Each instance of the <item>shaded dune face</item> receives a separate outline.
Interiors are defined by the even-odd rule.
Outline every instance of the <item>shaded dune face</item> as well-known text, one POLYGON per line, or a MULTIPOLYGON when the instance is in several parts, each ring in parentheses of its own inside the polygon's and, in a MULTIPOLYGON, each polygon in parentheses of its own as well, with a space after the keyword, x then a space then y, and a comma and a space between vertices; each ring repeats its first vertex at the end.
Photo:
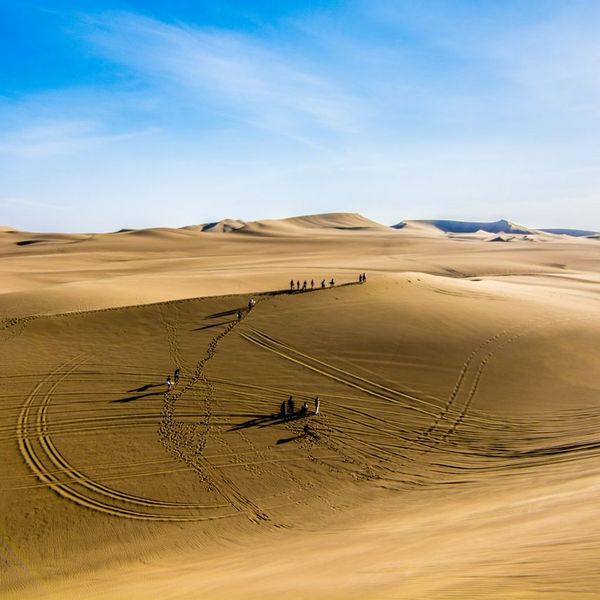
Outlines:
POLYGON ((598 510, 590 498, 600 467, 598 292, 593 278, 520 277, 456 279, 420 274, 378 275, 363 285, 354 284, 306 293, 257 294, 257 306, 247 313, 247 295, 231 295, 58 315, 5 318, 0 329, 3 389, 0 451, 5 468, 0 499, 6 539, 2 588, 7 597, 39 597, 41 587, 61 597, 148 597, 167 594, 176 580, 180 586, 174 597, 278 597, 291 587, 291 597, 497 597, 541 594, 550 581, 555 598, 590 594, 599 583, 594 565, 598 554, 598 510), (291 395, 296 403, 293 418, 281 418, 281 404, 291 395), (181 380, 166 394, 165 377, 179 367, 181 380), (320 415, 314 415, 316 395, 321 399, 320 415), (308 415, 298 413, 307 401, 308 415))

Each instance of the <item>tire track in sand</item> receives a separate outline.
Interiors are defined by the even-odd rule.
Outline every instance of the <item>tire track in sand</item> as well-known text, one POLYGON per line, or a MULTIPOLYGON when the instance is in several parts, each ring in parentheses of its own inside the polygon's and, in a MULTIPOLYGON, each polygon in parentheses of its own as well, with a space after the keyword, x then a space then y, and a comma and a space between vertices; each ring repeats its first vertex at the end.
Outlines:
MULTIPOLYGON (((159 438, 169 453, 178 460, 192 468, 208 486, 212 487, 221 497, 241 514, 245 514, 251 521, 258 523, 269 519, 268 515, 239 489, 235 482, 202 455, 210 432, 213 401, 215 397, 215 386, 206 376, 204 370, 207 363, 215 356, 219 343, 232 331, 237 327, 241 320, 237 320, 226 325, 224 329, 211 340, 204 356, 197 364, 182 391, 171 394, 167 392, 164 397, 164 402, 159 430, 159 438), (204 417, 201 423, 192 424, 179 422, 175 419, 176 402, 181 396, 191 390, 198 382, 202 383, 205 391, 201 398, 204 404, 204 417)), ((171 336, 170 351, 174 357, 178 352, 176 339, 171 336)), ((258 300, 257 304, 268 299, 264 297, 258 300)), ((246 319, 249 313, 247 311, 241 319, 246 319)))
POLYGON ((234 516, 234 514, 207 516, 189 514, 191 509, 221 508, 220 505, 213 506, 172 503, 159 501, 123 493, 92 481, 68 463, 56 449, 50 438, 46 417, 48 405, 54 389, 80 365, 86 361, 80 355, 61 364, 39 382, 24 403, 17 422, 17 438, 19 449, 26 463, 38 479, 61 497, 82 506, 105 514, 139 520, 184 522, 212 520, 234 516), (37 436, 32 440, 26 433, 34 407, 34 402, 39 392, 58 374, 58 380, 51 385, 38 409, 35 428, 37 436), (150 513, 121 506, 113 502, 121 502, 151 508, 185 509, 183 514, 150 513), (45 461, 49 461, 63 476, 67 476, 71 481, 60 480, 56 473, 46 468, 45 461), (77 488, 82 488, 98 494, 100 498, 87 495, 77 488), (43 452, 37 452, 35 441, 43 452), (107 498, 114 503, 106 503, 107 498))
POLYGON ((431 417, 431 412, 426 408, 432 408, 434 404, 414 395, 382 385, 346 371, 310 355, 304 353, 256 329, 249 328, 239 334, 246 340, 283 358, 345 385, 359 390, 367 394, 401 406, 410 410, 431 417), (424 406, 424 408, 402 402, 408 400, 424 406))
POLYGON ((511 328, 509 331, 518 330, 518 333, 504 340, 499 344, 492 348, 481 360, 477 368, 474 379, 463 407, 457 417, 453 422, 440 441, 447 441, 456 431, 463 422, 467 415, 470 409, 474 399, 479 389, 479 385, 483 374, 491 358, 501 349, 513 343, 522 338, 525 334, 533 332, 549 324, 566 323, 576 321, 584 321, 589 320, 593 317, 585 316, 569 317, 559 318, 549 321, 546 319, 538 319, 536 324, 523 328, 523 326, 511 328))

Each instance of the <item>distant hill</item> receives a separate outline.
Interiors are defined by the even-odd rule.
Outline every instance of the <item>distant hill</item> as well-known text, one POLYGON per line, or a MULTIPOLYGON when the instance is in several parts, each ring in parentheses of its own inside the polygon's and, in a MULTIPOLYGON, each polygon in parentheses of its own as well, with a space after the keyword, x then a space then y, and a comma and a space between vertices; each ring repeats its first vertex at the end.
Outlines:
POLYGON ((397 229, 402 229, 409 224, 413 223, 431 226, 445 233, 474 233, 481 231, 497 234, 501 233, 520 234, 524 235, 538 233, 537 230, 518 225, 504 219, 493 222, 479 222, 446 220, 419 220, 403 221, 391 227, 397 229))
POLYGON ((597 236, 598 232, 593 231, 589 230, 569 229, 555 228, 550 229, 539 229, 546 233, 550 233, 560 235, 567 235, 577 237, 584 237, 597 236))
MULTIPOLYGON (((479 233, 521 235, 565 235, 573 237, 588 237, 593 238, 599 235, 596 231, 562 228, 532 228, 523 226, 504 219, 492 222, 481 222, 446 220, 405 220, 391 227, 397 229, 420 230, 445 234, 470 234, 479 233)), ((500 241, 497 237, 488 241, 500 241)), ((502 237, 502 241, 508 241, 502 237)))
MULTIPOLYGON (((123 229, 110 233, 121 237, 138 236, 169 237, 202 233, 239 233, 253 235, 277 236, 331 233, 335 230, 342 231, 362 231, 370 233, 385 232, 392 230, 404 230, 405 234, 433 237, 444 237, 473 240, 477 238, 486 241, 498 241, 523 240, 527 236, 536 236, 529 239, 550 241, 556 236, 568 236, 578 238, 599 239, 600 233, 590 230, 562 228, 531 228, 503 219, 491 222, 465 221, 438 219, 426 220, 408 219, 391 226, 382 224, 367 218, 358 213, 338 212, 332 213, 305 215, 279 219, 266 219, 251 221, 229 218, 218 221, 175 228, 165 227, 156 227, 141 229, 123 229), (496 237, 489 236, 501 236, 501 240, 496 237)), ((15 230, 7 226, 0 226, 0 234, 9 234, 19 236, 25 236, 23 241, 15 241, 20 245, 30 245, 34 243, 58 240, 69 241, 77 241, 94 238, 97 234, 29 233, 15 230), (45 239, 36 239, 41 235, 45 239)))
POLYGON ((324 213, 326 214, 308 215, 279 219, 271 219, 252 221, 247 222, 235 219, 225 219, 217 222, 188 227, 187 229, 194 229, 206 232, 236 232, 240 233, 272 235, 283 234, 293 234, 307 229, 316 230, 389 230, 387 226, 368 219, 357 213, 324 213))

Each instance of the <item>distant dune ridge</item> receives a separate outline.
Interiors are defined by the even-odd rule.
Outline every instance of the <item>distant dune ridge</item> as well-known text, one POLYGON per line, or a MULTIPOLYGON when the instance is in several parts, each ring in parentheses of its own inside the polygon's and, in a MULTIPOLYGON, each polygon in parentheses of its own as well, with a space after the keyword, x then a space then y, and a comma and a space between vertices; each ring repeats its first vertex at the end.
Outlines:
POLYGON ((223 233, 224 232, 276 234, 293 234, 299 231, 310 230, 314 232, 321 229, 326 230, 368 230, 385 229, 386 226, 366 218, 357 213, 327 213, 329 214, 306 215, 281 219, 252 221, 248 222, 235 219, 225 219, 218 222, 196 226, 202 231, 223 233))
MULTIPOLYGON (((446 233, 475 233, 481 231, 492 233, 534 234, 538 231, 524 227, 503 219, 493 222, 476 222, 449 220, 417 220, 416 223, 428 224, 446 233)), ((404 221, 392 226, 397 229, 403 229, 406 225, 408 221, 404 221)))
MULTIPOLYGON (((431 227, 444 233, 459 234, 467 234, 483 232, 488 233, 493 233, 521 235, 532 235, 548 233, 558 235, 564 235, 576 237, 586 237, 598 235, 596 231, 562 228, 546 229, 542 228, 538 229, 523 226, 501 218, 500 220, 492 222, 479 222, 448 220, 411 220, 403 221, 391 227, 398 229, 403 229, 408 226, 421 226, 424 228, 431 227)), ((495 237, 492 241, 498 241, 495 237)))
MULTIPOLYGON (((189 225, 176 229, 163 227, 140 229, 121 229, 112 235, 154 235, 162 233, 166 235, 177 231, 223 233, 280 234, 292 234, 297 231, 309 230, 315 233, 320 230, 381 231, 392 229, 402 231, 440 232, 446 234, 478 234, 485 233, 521 235, 537 235, 541 234, 562 235, 574 237, 597 237, 600 233, 590 230, 562 228, 536 228, 526 227, 504 219, 492 222, 461 221, 440 219, 426 220, 403 220, 394 225, 387 226, 367 218, 357 213, 346 213, 340 212, 298 216, 289 218, 248 221, 232 218, 223 219, 219 221, 195 225, 189 225)), ((90 236, 103 234, 45 234, 48 242, 54 239, 85 239, 90 236)), ((6 226, 0 226, 0 233, 19 234, 25 233, 6 226)))

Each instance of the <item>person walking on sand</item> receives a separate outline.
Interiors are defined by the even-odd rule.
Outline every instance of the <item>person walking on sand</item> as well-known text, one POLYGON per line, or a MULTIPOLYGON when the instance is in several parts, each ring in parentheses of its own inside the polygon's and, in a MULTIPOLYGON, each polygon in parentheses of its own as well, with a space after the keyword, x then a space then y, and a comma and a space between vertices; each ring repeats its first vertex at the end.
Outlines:
POLYGON ((298 280, 297 279, 296 286, 297 291, 300 291, 300 281, 298 280))
POLYGON ((180 375, 180 369, 178 368, 176 368, 174 372, 174 385, 176 385, 179 383, 180 375))
POLYGON ((321 288, 324 289, 325 289, 326 285, 326 282, 324 278, 321 282, 321 288))
POLYGON ((310 286, 311 291, 314 290, 314 279, 311 279, 310 286))
POLYGON ((363 273, 362 276, 362 281, 363 283, 366 282, 367 278, 366 273, 363 273))
POLYGON ((170 392, 172 390, 173 386, 170 375, 166 378, 167 393, 168 392, 170 392))
POLYGON ((256 302, 254 298, 251 298, 248 303, 248 310, 252 310, 256 304, 256 302))
POLYGON ((307 287, 307 282, 305 279, 302 286, 302 290, 303 292, 306 291, 307 287))
POLYGON ((306 417, 308 414, 308 403, 305 401, 302 406, 300 412, 300 416, 302 417, 306 417))
POLYGON ((282 419, 286 420, 287 416, 287 404, 285 400, 281 403, 280 411, 280 415, 282 419))
POLYGON ((293 279, 291 280, 290 281, 290 292, 292 293, 294 290, 294 283, 293 279))
POLYGON ((294 401, 292 396, 290 395, 287 402, 287 414, 288 418, 290 418, 294 416, 294 401))
POLYGON ((320 400, 319 396, 316 396, 315 399, 315 415, 319 415, 320 407, 320 400))
POLYGON ((359 275, 359 283, 362 283, 363 281, 363 276, 361 272, 359 275))
POLYGON ((329 283, 330 287, 333 287, 335 284, 334 278, 332 277, 329 283))
POLYGON ((242 318, 243 314, 240 308, 239 310, 238 308, 237 313, 237 319, 239 322, 242 318))

